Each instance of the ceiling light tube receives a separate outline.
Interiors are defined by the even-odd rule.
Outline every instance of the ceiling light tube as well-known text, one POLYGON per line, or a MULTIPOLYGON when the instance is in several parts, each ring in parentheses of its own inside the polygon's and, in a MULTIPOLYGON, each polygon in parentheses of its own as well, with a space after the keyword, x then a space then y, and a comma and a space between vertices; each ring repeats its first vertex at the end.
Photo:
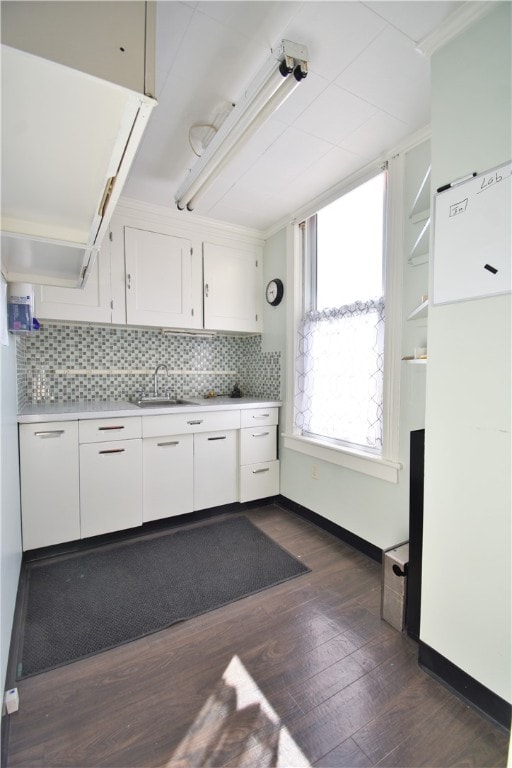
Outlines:
POLYGON ((175 198, 178 209, 192 210, 198 199, 215 180, 237 152, 279 107, 307 74, 307 49, 289 41, 283 41, 282 45, 259 75, 252 83, 210 143, 202 156, 178 191, 175 198))

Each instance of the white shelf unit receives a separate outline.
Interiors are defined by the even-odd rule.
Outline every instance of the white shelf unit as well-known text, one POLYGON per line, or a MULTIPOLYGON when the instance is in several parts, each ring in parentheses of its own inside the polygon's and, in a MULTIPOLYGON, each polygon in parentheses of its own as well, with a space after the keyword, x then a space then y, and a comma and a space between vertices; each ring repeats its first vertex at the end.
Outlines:
POLYGON ((429 245, 431 224, 430 203, 430 184, 431 166, 429 165, 420 185, 412 206, 409 218, 412 224, 423 224, 423 225, 411 249, 408 260, 412 266, 416 266, 427 263, 429 259, 429 245))

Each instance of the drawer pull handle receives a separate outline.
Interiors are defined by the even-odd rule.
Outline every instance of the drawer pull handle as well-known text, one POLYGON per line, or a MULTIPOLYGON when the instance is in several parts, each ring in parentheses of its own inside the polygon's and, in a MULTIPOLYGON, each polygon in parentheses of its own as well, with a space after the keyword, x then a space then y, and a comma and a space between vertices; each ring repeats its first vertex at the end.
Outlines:
POLYGON ((45 438, 54 438, 59 437, 65 433, 65 430, 53 430, 49 431, 43 431, 35 432, 34 435, 38 437, 45 438))
POLYGON ((125 448, 121 448, 117 449, 111 449, 101 450, 97 453, 102 454, 115 454, 125 452, 125 448))
POLYGON ((224 440, 228 436, 218 436, 216 437, 207 437, 208 441, 224 440))
POLYGON ((187 421, 187 424, 192 425, 199 425, 203 422, 202 418, 201 420, 195 420, 187 421))
POLYGON ((263 432, 261 433, 252 433, 252 437, 262 437, 267 436, 271 433, 267 432, 263 432))
POLYGON ((267 413, 265 414, 257 415, 253 415, 253 419, 263 419, 271 417, 269 416, 271 415, 267 413))
POLYGON ((160 447, 174 446, 179 445, 179 441, 166 441, 168 442, 163 442, 157 443, 157 446, 160 447))
POLYGON ((253 474, 259 474, 264 473, 269 471, 270 469, 268 466, 267 468, 263 468, 255 470, 252 471, 253 474))
POLYGON ((104 431, 121 430, 125 428, 125 426, 123 425, 116 425, 114 426, 104 426, 98 427, 99 432, 100 431, 104 431))

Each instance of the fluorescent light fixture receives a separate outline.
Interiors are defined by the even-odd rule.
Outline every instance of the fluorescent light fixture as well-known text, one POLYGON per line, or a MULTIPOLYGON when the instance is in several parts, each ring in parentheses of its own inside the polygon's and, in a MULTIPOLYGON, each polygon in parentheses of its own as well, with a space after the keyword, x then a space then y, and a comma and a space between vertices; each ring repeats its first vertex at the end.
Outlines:
POLYGON ((279 107, 306 76, 308 69, 308 55, 306 47, 284 39, 278 49, 273 52, 269 61, 248 88, 209 144, 200 159, 176 193, 175 200, 179 210, 193 210, 199 198, 213 183, 238 151, 256 132, 261 126, 279 107))

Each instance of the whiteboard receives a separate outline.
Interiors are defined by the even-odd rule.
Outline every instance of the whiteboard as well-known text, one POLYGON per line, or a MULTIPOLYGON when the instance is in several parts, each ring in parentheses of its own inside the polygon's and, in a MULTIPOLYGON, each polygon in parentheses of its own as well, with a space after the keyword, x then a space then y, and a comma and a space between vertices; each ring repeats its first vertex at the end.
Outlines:
POLYGON ((509 162, 461 183, 453 183, 448 189, 438 192, 435 199, 433 265, 433 304, 440 304, 507 293, 512 290, 511 271, 511 185, 512 163, 509 162))

